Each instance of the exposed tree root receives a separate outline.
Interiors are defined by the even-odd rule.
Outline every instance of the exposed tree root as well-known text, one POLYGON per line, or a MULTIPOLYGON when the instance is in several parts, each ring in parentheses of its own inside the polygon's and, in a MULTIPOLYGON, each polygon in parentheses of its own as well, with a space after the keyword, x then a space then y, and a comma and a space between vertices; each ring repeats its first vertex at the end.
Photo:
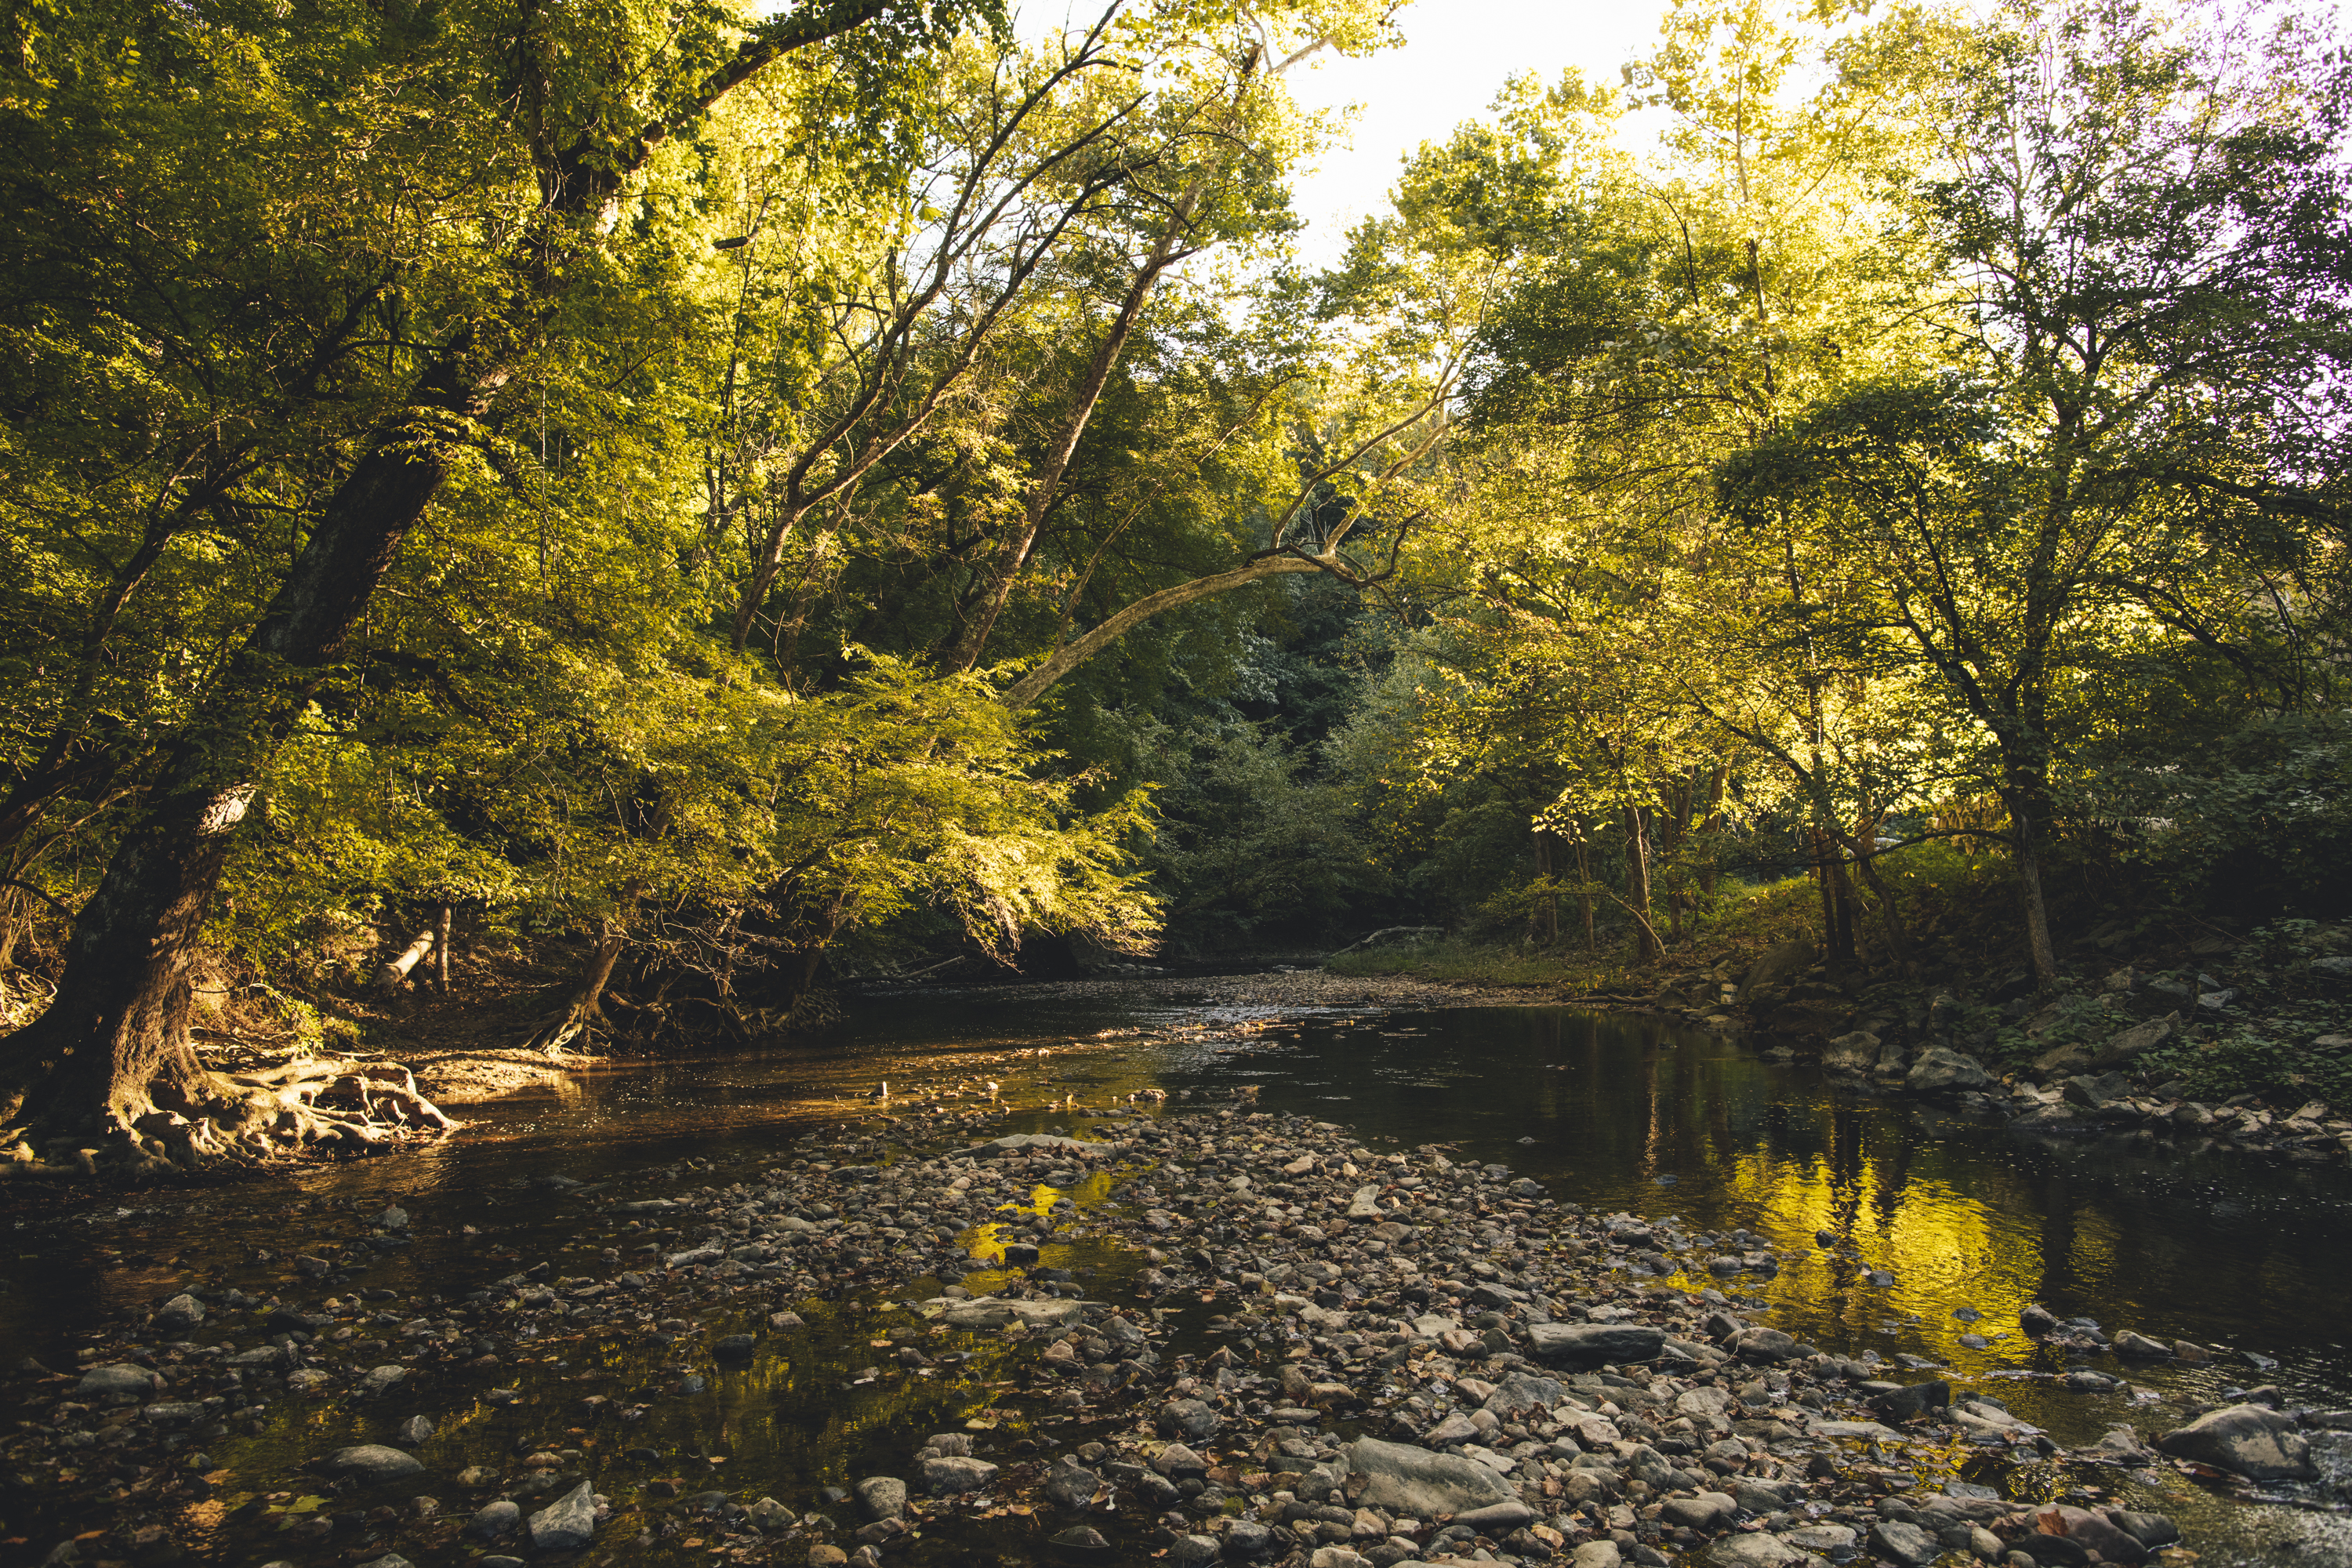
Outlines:
POLYGON ((408 1068, 394 1062, 319 1058, 291 1060, 273 1067, 233 1073, 206 1072, 199 1079, 178 1078, 154 1085, 151 1107, 95 1140, 68 1137, 44 1140, 38 1156, 22 1129, 1 1136, 0 1180, 102 1178, 134 1180, 182 1177, 212 1166, 254 1166, 310 1152, 358 1152, 406 1137, 436 1135, 459 1126, 419 1091, 408 1068))

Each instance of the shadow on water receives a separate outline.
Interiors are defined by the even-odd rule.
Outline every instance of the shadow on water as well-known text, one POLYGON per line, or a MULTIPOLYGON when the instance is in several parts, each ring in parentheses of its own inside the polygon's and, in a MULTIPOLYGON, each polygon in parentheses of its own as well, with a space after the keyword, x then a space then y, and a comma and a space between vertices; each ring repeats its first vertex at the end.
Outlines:
MULTIPOLYGON (((619 1244, 588 1196, 539 1181, 622 1182, 628 1195, 737 1179, 813 1128, 850 1129, 873 1158, 957 1146, 999 1131, 1087 1131, 1087 1112, 1149 1088, 1196 1101, 1254 1087, 1261 1107, 1345 1124, 1375 1148, 1437 1143, 1533 1176, 1587 1210, 1675 1220, 1689 1234, 1744 1231, 1789 1257, 1776 1276, 1675 1277, 1687 1289, 1720 1288, 1796 1336, 1841 1353, 1920 1356, 1999 1390, 2013 1410, 2071 1447, 2244 1383, 2281 1382, 2299 1404, 2352 1405, 2344 1304, 2352 1283, 2352 1183, 2339 1171, 2162 1160, 2126 1142, 2056 1142, 1832 1091, 1812 1069, 1774 1064, 1722 1037, 1560 1008, 1299 1014, 1170 994, 1083 994, 1003 989, 867 1005, 825 1040, 756 1057, 613 1066, 549 1095, 470 1109, 466 1133, 423 1152, 197 1193, 18 1212, 9 1291, 0 1297, 0 1354, 68 1366, 98 1329, 193 1283, 298 1299, 289 1255, 341 1248, 358 1285, 402 1304, 454 1300, 533 1261, 563 1275, 602 1276, 691 1236, 649 1225, 619 1244), (2116 1394, 2085 1397, 2019 1374, 2060 1366, 2016 1332, 2017 1311, 2033 1300, 2106 1326, 2226 1348, 2211 1368, 2098 1366, 2129 1379, 2116 1394), (363 1217, 392 1200, 415 1215, 414 1241, 377 1255, 363 1217)), ((1016 1435, 1027 1421, 992 1375, 1007 1351, 1001 1338, 952 1335, 866 1299, 798 1303, 808 1329, 766 1339, 749 1367, 716 1365, 700 1346, 756 1322, 743 1303, 713 1298, 673 1343, 582 1340, 439 1387, 440 1431, 419 1453, 442 1489, 466 1467, 540 1445, 615 1498, 651 1479, 812 1510, 823 1487, 902 1468, 924 1433, 980 1423, 1016 1435), (973 1357, 927 1375, 869 1375, 903 1342, 973 1357), (582 1414, 588 1398, 646 1405, 643 1421, 619 1432, 582 1414)), ((241 1562, 291 1509, 329 1507, 298 1479, 300 1461, 343 1442, 381 1441, 409 1408, 274 1400, 258 1431, 204 1444, 224 1479, 187 1529, 241 1562)), ((2162 1500, 2200 1534, 2209 1562, 2352 1561, 2342 1520, 2225 1506, 2180 1492, 2162 1500)), ((1034 1538, 1034 1521, 1008 1519, 950 1530, 914 1558, 953 1563, 1034 1538)), ((1087 1243, 1047 1253, 1097 1295, 1118 1300, 1135 1255, 1087 1243)), ((4 1532, 31 1541, 111 1521, 65 1517, 37 1501, 4 1532)), ((346 1323, 396 1342, 401 1326, 362 1304, 346 1323)), ((987 1226, 964 1237, 981 1264, 995 1261, 1002 1235, 987 1226)), ((2055 1484, 2054 1473, 2008 1477, 2016 1496, 2055 1484)))

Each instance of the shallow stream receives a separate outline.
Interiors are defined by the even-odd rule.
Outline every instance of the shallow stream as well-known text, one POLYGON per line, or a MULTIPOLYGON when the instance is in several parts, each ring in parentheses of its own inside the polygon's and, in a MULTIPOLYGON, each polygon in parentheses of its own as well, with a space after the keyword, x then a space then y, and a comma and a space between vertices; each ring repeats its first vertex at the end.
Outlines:
MULTIPOLYGON (((1725 1286, 1769 1302, 1772 1324, 1835 1353, 1919 1357, 1990 1388, 2068 1447, 2130 1421, 2145 1435, 2175 1424, 2179 1402, 2275 1383, 2299 1405, 2352 1406, 2352 1182, 2342 1171, 2159 1159, 2127 1142, 2058 1142, 1954 1121, 1905 1102, 1856 1100, 1723 1037, 1559 1008, 1322 1012, 1196 998, 1159 991, 1002 989, 866 1002, 825 1040, 762 1056, 627 1065, 582 1076, 561 1093, 469 1109, 467 1131, 430 1149, 254 1184, 106 1204, 17 1202, 0 1315, 0 1357, 68 1368, 100 1329, 191 1285, 296 1295, 286 1262, 296 1252, 365 1246, 357 1215, 396 1200, 413 1217, 413 1241, 370 1262, 358 1278, 383 1298, 456 1297, 535 1260, 593 1270, 593 1257, 565 1258, 594 1200, 540 1177, 593 1184, 663 1167, 769 1155, 815 1124, 859 1123, 878 1156, 970 1143, 976 1108, 994 1131, 1090 1131, 1087 1112, 1149 1089, 1193 1100, 1255 1086, 1261 1106, 1345 1124, 1374 1150, 1436 1142, 1532 1176, 1588 1211, 1676 1219, 1693 1232, 1745 1228, 1801 1256, 1768 1280, 1725 1286), (2092 1363, 2129 1380, 2114 1394, 2079 1394, 2018 1374, 2054 1364, 2017 1331, 2018 1310, 2033 1301, 2101 1324, 2219 1348, 2210 1367, 2092 1363), (927 1086, 985 1079, 999 1087, 923 1109, 927 1086)), ((745 1368, 704 1366, 709 1393, 660 1404, 624 1441, 660 1454, 633 1468, 803 1510, 823 1506, 822 1488, 898 1469, 922 1434, 988 1415, 986 1351, 951 1374, 843 1389, 880 1345, 871 1300, 805 1303, 809 1332, 745 1368)), ((391 1410, 280 1399, 255 1431, 205 1441, 214 1491, 183 1518, 178 1538, 196 1554, 257 1565, 279 1553, 261 1532, 294 1510, 336 1507, 294 1480, 302 1459, 341 1443, 385 1441, 391 1410)), ((564 1411, 586 1394, 623 1395, 687 1364, 652 1345, 612 1346, 498 1370, 520 1397, 447 1412, 420 1456, 442 1477, 528 1444, 581 1444, 569 1458, 617 1493, 624 1461, 564 1411)), ((2179 1482, 2160 1500, 2209 1563, 2352 1563, 2340 1477, 2299 1497, 2251 1507, 2179 1482)), ((6 1494, 0 1559, 39 1562, 58 1539, 110 1525, 21 1486, 6 1494)), ((920 1542, 912 1562, 1025 1562, 1030 1521, 1011 1519, 920 1542)), ((1098 1245, 1047 1251, 1111 1300, 1141 1260, 1098 1245)), ((640 1555, 676 1563, 701 1542, 666 1541, 640 1555)), ((481 1549, 452 1546, 425 1567, 465 1563, 481 1549)), ((2021 1472, 2013 1496, 2056 1482, 2021 1472)))

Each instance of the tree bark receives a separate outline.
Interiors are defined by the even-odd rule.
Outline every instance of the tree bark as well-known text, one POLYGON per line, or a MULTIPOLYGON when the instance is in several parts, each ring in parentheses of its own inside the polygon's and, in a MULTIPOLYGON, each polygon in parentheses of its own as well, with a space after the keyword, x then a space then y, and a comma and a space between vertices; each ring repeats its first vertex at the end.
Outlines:
POLYGON ((435 930, 434 960, 437 992, 446 998, 449 991, 453 916, 452 907, 445 902, 438 907, 435 930))
POLYGON ((1637 953, 1641 963, 1653 963, 1662 956, 1662 951, 1651 921, 1651 898, 1647 834, 1643 810, 1631 804, 1623 808, 1626 836, 1625 853, 1630 910, 1633 913, 1637 953))
POLYGON ((0 1041, 0 1122, 70 1136, 125 1134, 163 1098, 194 1104, 220 1090, 194 1051, 186 1029, 190 969, 215 889, 262 773, 288 735, 481 419, 511 375, 548 304, 570 287, 570 260, 610 232, 625 182, 670 133, 706 114, 719 98, 783 54, 862 25, 885 10, 889 0, 849 0, 806 16, 777 18, 756 28, 728 63, 691 87, 669 112, 621 144, 553 149, 538 124, 532 147, 544 204, 506 256, 516 290, 501 310, 458 329, 429 357, 404 405, 369 433, 353 465, 329 498, 263 616, 173 740, 97 889, 78 913, 58 994, 39 1018, 0 1041))
POLYGON ((549 1020, 525 1042, 525 1048, 541 1049, 552 1056, 574 1039, 587 1036, 603 1018, 602 1003, 612 974, 628 942, 625 918, 645 892, 643 880, 633 879, 622 889, 618 910, 602 917, 597 939, 583 965, 581 979, 561 1013, 549 1020))
POLYGON ((1139 599, 1055 652, 1006 689, 1001 699, 1006 707, 1017 711, 1034 703, 1052 685, 1139 625, 1166 611, 1276 575, 1315 571, 1331 571, 1348 581, 1353 576, 1339 558, 1278 555, 1258 560, 1233 571, 1187 582, 1139 599))
POLYGON ((333 660, 404 539, 449 471, 454 422, 478 417, 506 376, 503 366, 478 364, 463 342, 440 356, 404 410, 384 424, 334 495, 262 619, 170 750, 135 821, 76 921, 58 994, 42 1016, 0 1043, 0 1093, 16 1100, 10 1121, 36 1121, 64 1135, 126 1128, 155 1107, 147 1086, 161 1081, 186 1096, 201 1097, 205 1074, 185 1037, 189 967, 219 879, 262 772, 303 710, 317 676, 333 660))

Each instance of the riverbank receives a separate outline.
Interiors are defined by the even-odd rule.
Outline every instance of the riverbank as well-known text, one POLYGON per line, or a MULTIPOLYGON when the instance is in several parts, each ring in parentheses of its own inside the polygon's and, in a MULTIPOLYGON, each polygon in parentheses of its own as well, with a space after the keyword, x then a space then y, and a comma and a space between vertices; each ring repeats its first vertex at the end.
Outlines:
POLYGON ((1080 1137, 998 1133, 1001 1110, 967 1075, 906 1084, 889 1119, 797 1139, 757 1159, 635 1169, 605 1180, 534 1176, 510 1200, 546 1211, 536 1247, 472 1234, 484 1209, 314 1208, 243 1261, 157 1287, 133 1317, 91 1327, 70 1371, 13 1377, 12 1533, 55 1561, 166 1563, 175 1554, 300 1563, 669 1562, 689 1549, 751 1563, 1160 1560, 1334 1565, 1485 1561, 1787 1565, 1847 1555, 1919 1564, 1952 1551, 2007 1562, 2189 1561, 2163 1521, 2187 1483, 2291 1493, 2313 1453, 2340 1474, 2340 1417, 2254 1387, 2221 1415, 2147 1388, 2130 1428, 2073 1449, 2007 1409, 2021 1388, 2091 1402, 2129 1397, 2148 1366, 2237 1357, 2255 1382, 2262 1357, 2037 1320, 1969 1326, 2021 1350, 1999 1376, 1825 1352, 1777 1327, 1759 1286, 1801 1258, 1763 1236, 1586 1213, 1532 1179, 1430 1147, 1376 1147, 1340 1124, 1247 1104, 1090 1107, 1080 1137), (884 1434, 835 1475, 756 1474, 743 1398, 788 1387, 884 1434), (371 1282, 417 1246, 442 1248, 430 1286, 406 1294, 371 1282))
POLYGON ((1876 972, 1823 962, 1807 937, 1761 941, 1778 930, 1729 928, 1718 944, 1649 971, 1595 970, 1559 961, 1551 973, 1524 952, 1436 943, 1423 959, 1410 946, 1336 961, 1339 984, 1420 985, 1654 1014, 1814 1060, 1862 1092, 1916 1095, 2057 1136, 2123 1130, 2149 1145, 2193 1153, 2219 1149, 2292 1162, 2344 1163, 2352 1156, 2352 926, 2291 920, 2240 931, 2185 920, 2173 925, 2095 927, 2074 943, 2057 983, 2041 987, 1980 930, 1956 921, 1954 937, 1927 937, 1902 965, 1876 972))

